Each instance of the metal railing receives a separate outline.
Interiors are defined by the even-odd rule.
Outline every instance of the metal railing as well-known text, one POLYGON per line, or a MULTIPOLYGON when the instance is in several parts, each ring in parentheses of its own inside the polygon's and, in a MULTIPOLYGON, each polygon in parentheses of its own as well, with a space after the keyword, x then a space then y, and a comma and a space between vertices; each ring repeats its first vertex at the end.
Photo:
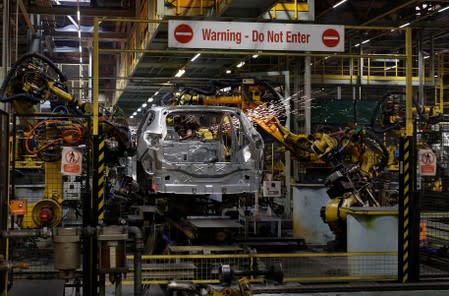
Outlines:
MULTIPOLYGON (((246 254, 212 254, 178 255, 159 255, 143 256, 142 272, 143 276, 142 284, 166 284, 174 280, 208 284, 219 283, 221 279, 220 266, 229 264, 232 269, 245 272, 270 270, 274 265, 281 265, 284 276, 284 282, 302 282, 357 281, 391 281, 397 279, 397 252, 332 253, 321 253, 303 252, 299 253, 246 254)), ((132 275, 131 274, 123 284, 132 284, 132 275)), ((257 282, 263 279, 259 277, 252 277, 251 280, 257 282)), ((128 260, 132 260, 133 256, 128 256, 128 260)))

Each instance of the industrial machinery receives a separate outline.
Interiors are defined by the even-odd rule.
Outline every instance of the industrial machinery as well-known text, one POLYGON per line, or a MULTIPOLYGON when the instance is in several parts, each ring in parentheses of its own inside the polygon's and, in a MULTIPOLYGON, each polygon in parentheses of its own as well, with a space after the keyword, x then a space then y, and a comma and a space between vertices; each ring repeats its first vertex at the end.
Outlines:
MULTIPOLYGON (((322 209, 322 217, 336 235, 337 240, 345 241, 346 208, 355 207, 372 207, 393 206, 397 204, 397 185, 386 189, 384 180, 398 179, 398 137, 404 121, 403 97, 396 94, 391 94, 382 98, 375 110, 369 126, 337 127, 332 130, 315 132, 311 134, 296 134, 284 125, 285 111, 293 98, 285 98, 268 82, 255 79, 244 79, 240 81, 212 81, 208 89, 181 87, 166 103, 170 105, 192 105, 199 106, 210 105, 233 106, 241 109, 264 136, 264 141, 274 140, 281 148, 291 152, 292 157, 308 168, 320 168, 318 178, 326 180, 330 202, 322 209)), ((429 119, 436 120, 440 114, 436 108, 416 109, 417 114, 426 114, 429 119)), ((275 161, 270 154, 272 166, 275 161)))
MULTIPOLYGON (((10 227, 1 233, 2 238, 10 238, 9 258, 15 262, 22 259, 26 260, 27 264, 6 263, 21 268, 28 266, 36 272, 44 273, 58 271, 59 277, 79 283, 81 263, 81 244, 93 237, 98 236, 99 248, 105 259, 101 260, 101 271, 114 273, 126 271, 125 246, 128 236, 128 226, 119 226, 117 231, 106 226, 97 229, 86 225, 86 217, 91 216, 93 210, 90 205, 86 206, 91 194, 92 152, 91 122, 90 120, 91 104, 71 95, 66 83, 65 75, 46 57, 36 53, 31 53, 20 58, 9 72, 1 87, 0 100, 11 104, 13 112, 11 128, 11 195, 9 199, 10 227), (41 112, 40 107, 44 101, 50 102, 50 112, 41 112), (110 260, 112 254, 122 265, 110 260), (49 261, 43 264, 43 260, 49 261)), ((121 165, 119 159, 129 152, 128 126, 123 114, 118 107, 108 109, 100 108, 99 129, 104 139, 105 165, 111 168, 121 165)), ((140 230, 129 231, 138 240, 140 230)))
POLYGON ((239 230, 240 226, 236 221, 243 216, 246 205, 254 203, 254 195, 259 190, 263 165, 263 140, 243 112, 238 109, 230 107, 202 106, 171 106, 167 107, 154 107, 149 110, 138 131, 139 135, 136 154, 137 166, 137 183, 151 204, 160 203, 159 209, 165 220, 172 218, 173 224, 191 239, 196 238, 201 229, 215 229, 214 237, 222 241, 228 238, 227 231, 222 232, 219 228, 239 230), (180 218, 187 219, 189 226, 181 226, 180 218), (234 216, 232 220, 228 216, 231 212, 234 216), (197 230, 186 230, 193 228, 197 230))

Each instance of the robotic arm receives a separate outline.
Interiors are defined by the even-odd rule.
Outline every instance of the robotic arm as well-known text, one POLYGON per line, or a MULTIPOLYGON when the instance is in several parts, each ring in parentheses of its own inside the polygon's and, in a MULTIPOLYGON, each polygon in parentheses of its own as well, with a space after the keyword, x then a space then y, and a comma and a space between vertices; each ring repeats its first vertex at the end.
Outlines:
POLYGON ((66 79, 65 75, 45 56, 35 53, 31 53, 23 56, 15 63, 2 84, 0 91, 0 101, 5 102, 12 102, 15 110, 19 114, 36 112, 35 107, 39 102, 48 100, 55 101, 59 100, 67 103, 74 108, 78 108, 83 112, 91 112, 91 105, 74 98, 68 91, 64 83, 66 79))

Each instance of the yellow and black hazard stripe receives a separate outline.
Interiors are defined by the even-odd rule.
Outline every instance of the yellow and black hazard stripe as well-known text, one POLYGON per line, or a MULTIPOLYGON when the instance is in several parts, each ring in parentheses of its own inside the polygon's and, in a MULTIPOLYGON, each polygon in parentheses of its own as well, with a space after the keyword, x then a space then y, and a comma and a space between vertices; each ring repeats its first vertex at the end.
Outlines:
POLYGON ((98 147, 97 170, 97 177, 98 175, 97 184, 97 195, 96 193, 97 201, 97 212, 98 222, 104 221, 105 202, 104 193, 105 173, 104 152, 105 146, 105 142, 103 138, 99 138, 98 143, 98 147))
POLYGON ((398 280, 403 283, 409 283, 419 281, 419 238, 420 232, 419 227, 420 223, 419 198, 418 193, 415 188, 416 176, 416 155, 414 138, 411 136, 401 138, 401 148, 399 186, 399 228, 398 273, 398 280))
POLYGON ((411 193, 411 171, 412 167, 411 163, 411 150, 412 146, 410 137, 405 137, 402 142, 402 164, 401 181, 400 179, 402 196, 400 210, 401 217, 400 221, 402 225, 400 227, 402 234, 400 232, 400 240, 401 242, 400 247, 402 255, 399 261, 400 263, 399 269, 401 277, 400 276, 400 281, 404 283, 409 282, 410 260, 410 238, 411 230, 410 217, 411 209, 410 211, 411 193))

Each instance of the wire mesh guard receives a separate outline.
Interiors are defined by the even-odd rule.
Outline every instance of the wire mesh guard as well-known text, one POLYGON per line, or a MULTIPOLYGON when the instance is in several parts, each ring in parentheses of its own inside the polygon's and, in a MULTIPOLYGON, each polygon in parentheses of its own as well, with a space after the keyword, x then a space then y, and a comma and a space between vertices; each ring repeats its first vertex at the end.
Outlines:
POLYGON ((431 124, 423 122, 418 122, 416 131, 417 155, 417 180, 416 185, 419 196, 419 204, 421 209, 420 220, 420 275, 426 277, 447 277, 449 274, 449 259, 448 255, 449 241, 449 200, 447 196, 449 189, 449 122, 444 121, 437 123, 431 124))
MULTIPOLYGON (((397 252, 385 252, 383 253, 290 253, 268 254, 251 254, 173 255, 158 255, 144 256, 142 267, 143 280, 141 284, 165 284, 173 280, 178 281, 190 281, 196 283, 207 283, 212 284, 222 282, 223 277, 219 270, 222 265, 229 265, 238 274, 247 274, 255 271, 266 272, 265 277, 257 276, 250 277, 254 281, 270 280, 270 271, 275 266, 282 266, 284 282, 304 282, 349 280, 353 281, 392 280, 397 279, 397 252)), ((127 277, 125 283, 131 283, 133 277, 131 272, 127 277)), ((133 259, 132 255, 128 257, 129 261, 133 259)), ((133 266, 130 261, 129 266, 133 266)))
MULTIPOLYGON (((11 219, 10 229, 28 231, 46 229, 55 229, 55 227, 80 227, 82 223, 82 201, 88 193, 88 141, 89 123, 87 118, 64 115, 44 115, 15 115, 13 123, 12 164, 11 183, 12 193, 9 202, 9 211, 11 219)), ((19 269, 14 271, 14 278, 19 278, 25 275, 34 278, 54 278, 55 267, 61 262, 55 262, 55 244, 51 236, 31 235, 23 238, 15 237, 10 240, 10 255, 13 261, 25 262, 29 265, 29 269, 19 269)))

